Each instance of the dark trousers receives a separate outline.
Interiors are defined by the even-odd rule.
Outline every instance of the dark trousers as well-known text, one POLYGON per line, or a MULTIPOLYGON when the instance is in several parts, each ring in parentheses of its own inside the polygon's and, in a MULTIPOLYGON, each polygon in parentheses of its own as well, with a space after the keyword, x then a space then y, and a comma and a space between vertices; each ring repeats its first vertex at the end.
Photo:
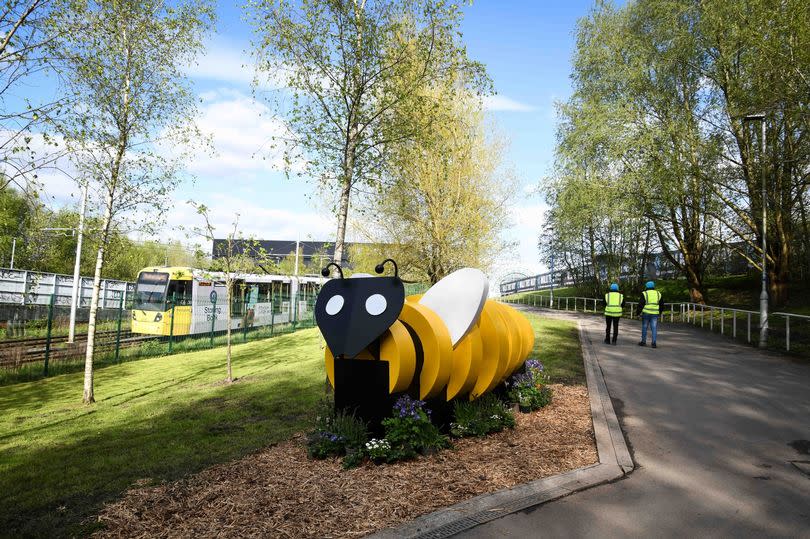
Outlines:
POLYGON ((620 317, 605 316, 606 324, 606 335, 605 339, 610 341, 610 336, 611 326, 613 327, 612 340, 614 343, 617 339, 619 327, 619 323, 620 317))

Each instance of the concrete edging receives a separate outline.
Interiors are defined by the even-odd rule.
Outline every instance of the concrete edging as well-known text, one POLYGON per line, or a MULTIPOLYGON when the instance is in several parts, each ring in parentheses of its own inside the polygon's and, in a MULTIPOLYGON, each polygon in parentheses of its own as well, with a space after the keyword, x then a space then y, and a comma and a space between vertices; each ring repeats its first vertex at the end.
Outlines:
POLYGON ((492 520, 560 498, 582 490, 621 478, 632 471, 634 467, 625 439, 621 430, 591 341, 581 321, 578 322, 579 334, 586 374, 594 433, 600 463, 554 476, 540 479, 490 494, 484 494, 454 505, 416 518, 395 528, 384 529, 369 536, 374 539, 412 538, 417 539, 438 539, 448 537, 492 520))

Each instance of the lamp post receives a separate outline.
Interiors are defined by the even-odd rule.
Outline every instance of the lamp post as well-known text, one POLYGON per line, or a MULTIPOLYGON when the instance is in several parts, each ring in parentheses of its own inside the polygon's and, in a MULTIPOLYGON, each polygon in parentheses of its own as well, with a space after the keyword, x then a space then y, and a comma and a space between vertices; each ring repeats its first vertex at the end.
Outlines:
POLYGON ((759 347, 764 349, 767 345, 768 319, 768 299, 766 265, 767 253, 766 249, 767 245, 767 198, 765 179, 765 140, 766 134, 765 113, 757 113, 748 115, 743 118, 743 122, 757 121, 761 121, 760 156, 760 167, 762 187, 762 266, 760 305, 760 330, 759 347))
POLYGON ((553 306, 554 282, 554 256, 552 253, 550 261, 550 280, 551 284, 550 293, 550 306, 554 307, 553 306))

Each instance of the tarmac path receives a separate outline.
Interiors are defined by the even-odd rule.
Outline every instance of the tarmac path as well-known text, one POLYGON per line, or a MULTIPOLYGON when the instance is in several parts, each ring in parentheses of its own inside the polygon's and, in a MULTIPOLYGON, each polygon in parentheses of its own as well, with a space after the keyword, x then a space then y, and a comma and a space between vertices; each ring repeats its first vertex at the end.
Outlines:
POLYGON ((659 324, 658 348, 640 347, 640 322, 623 319, 617 346, 604 345, 604 319, 584 316, 586 333, 595 352, 637 468, 625 478, 483 524, 458 535, 463 538, 534 537, 810 537, 810 366, 747 346, 701 329, 678 324, 659 324))

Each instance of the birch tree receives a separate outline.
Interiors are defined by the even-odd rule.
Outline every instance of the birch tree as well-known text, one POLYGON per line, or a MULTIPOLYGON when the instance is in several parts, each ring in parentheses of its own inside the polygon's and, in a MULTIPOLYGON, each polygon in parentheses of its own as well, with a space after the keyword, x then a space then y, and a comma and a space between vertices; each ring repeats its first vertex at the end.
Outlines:
POLYGON ((101 279, 107 245, 115 223, 138 222, 143 230, 157 224, 159 214, 167 208, 168 195, 179 181, 183 156, 171 156, 166 147, 184 147, 194 135, 192 120, 196 101, 183 71, 202 48, 202 38, 214 19, 210 4, 194 0, 171 5, 157 0, 114 0, 109 2, 78 1, 59 15, 59 25, 78 29, 60 44, 66 64, 64 73, 78 104, 62 119, 61 127, 79 173, 91 183, 101 215, 101 225, 98 231, 94 281, 89 318, 83 402, 94 402, 93 375, 94 338, 101 279))
POLYGON ((504 153, 504 144, 486 123, 480 99, 457 83, 454 89, 440 94, 436 88, 427 88, 438 105, 437 111, 430 111, 436 118, 433 129, 423 133, 416 139, 392 151, 389 166, 391 181, 386 188, 364 199, 362 208, 363 222, 359 227, 370 241, 384 245, 388 255, 397 260, 403 274, 410 279, 435 283, 448 274, 463 267, 476 267, 486 270, 508 246, 499 236, 509 225, 508 214, 510 199, 515 190, 515 183, 510 171, 503 166, 500 156, 504 153))
POLYGON ((352 194, 363 187, 379 187, 385 174, 387 157, 392 149, 430 128, 433 116, 423 113, 437 106, 422 90, 428 82, 452 84, 447 72, 462 71, 482 89, 489 88, 483 67, 469 60, 458 37, 462 2, 450 0, 353 0, 292 2, 285 0, 253 0, 250 5, 255 21, 255 47, 259 79, 266 77, 281 78, 284 88, 271 99, 275 111, 286 119, 291 134, 275 140, 283 149, 288 175, 302 160, 306 167, 304 172, 313 176, 322 187, 335 193, 337 225, 334 261, 340 264, 343 257, 348 213, 352 194))
POLYGON ((49 120, 56 111, 70 101, 70 94, 57 91, 50 95, 46 92, 36 92, 37 98, 32 98, 29 88, 36 83, 33 78, 47 76, 57 77, 61 58, 52 45, 67 32, 76 30, 56 24, 52 14, 67 8, 67 0, 6 0, 0 10, 0 190, 12 184, 27 194, 33 194, 40 185, 38 174, 42 168, 53 168, 63 149, 48 133, 49 120))
MULTIPOLYGON (((212 279, 222 279, 228 292, 228 301, 226 301, 226 362, 227 372, 226 383, 232 383, 232 331, 231 326, 232 306, 237 293, 236 286, 239 280, 239 276, 252 270, 256 263, 250 254, 254 254, 261 258, 263 253, 258 244, 253 240, 243 238, 239 230, 239 223, 240 215, 236 214, 230 226, 224 242, 220 243, 217 252, 212 252, 212 258, 216 260, 223 274, 211 274, 212 279)), ((203 226, 192 229, 195 234, 213 243, 216 238, 216 228, 211 219, 209 208, 203 204, 189 201, 203 221, 203 226)), ((242 301, 244 305, 244 289, 239 291, 242 295, 242 301)), ((243 325, 247 319, 243 317, 243 325)))

